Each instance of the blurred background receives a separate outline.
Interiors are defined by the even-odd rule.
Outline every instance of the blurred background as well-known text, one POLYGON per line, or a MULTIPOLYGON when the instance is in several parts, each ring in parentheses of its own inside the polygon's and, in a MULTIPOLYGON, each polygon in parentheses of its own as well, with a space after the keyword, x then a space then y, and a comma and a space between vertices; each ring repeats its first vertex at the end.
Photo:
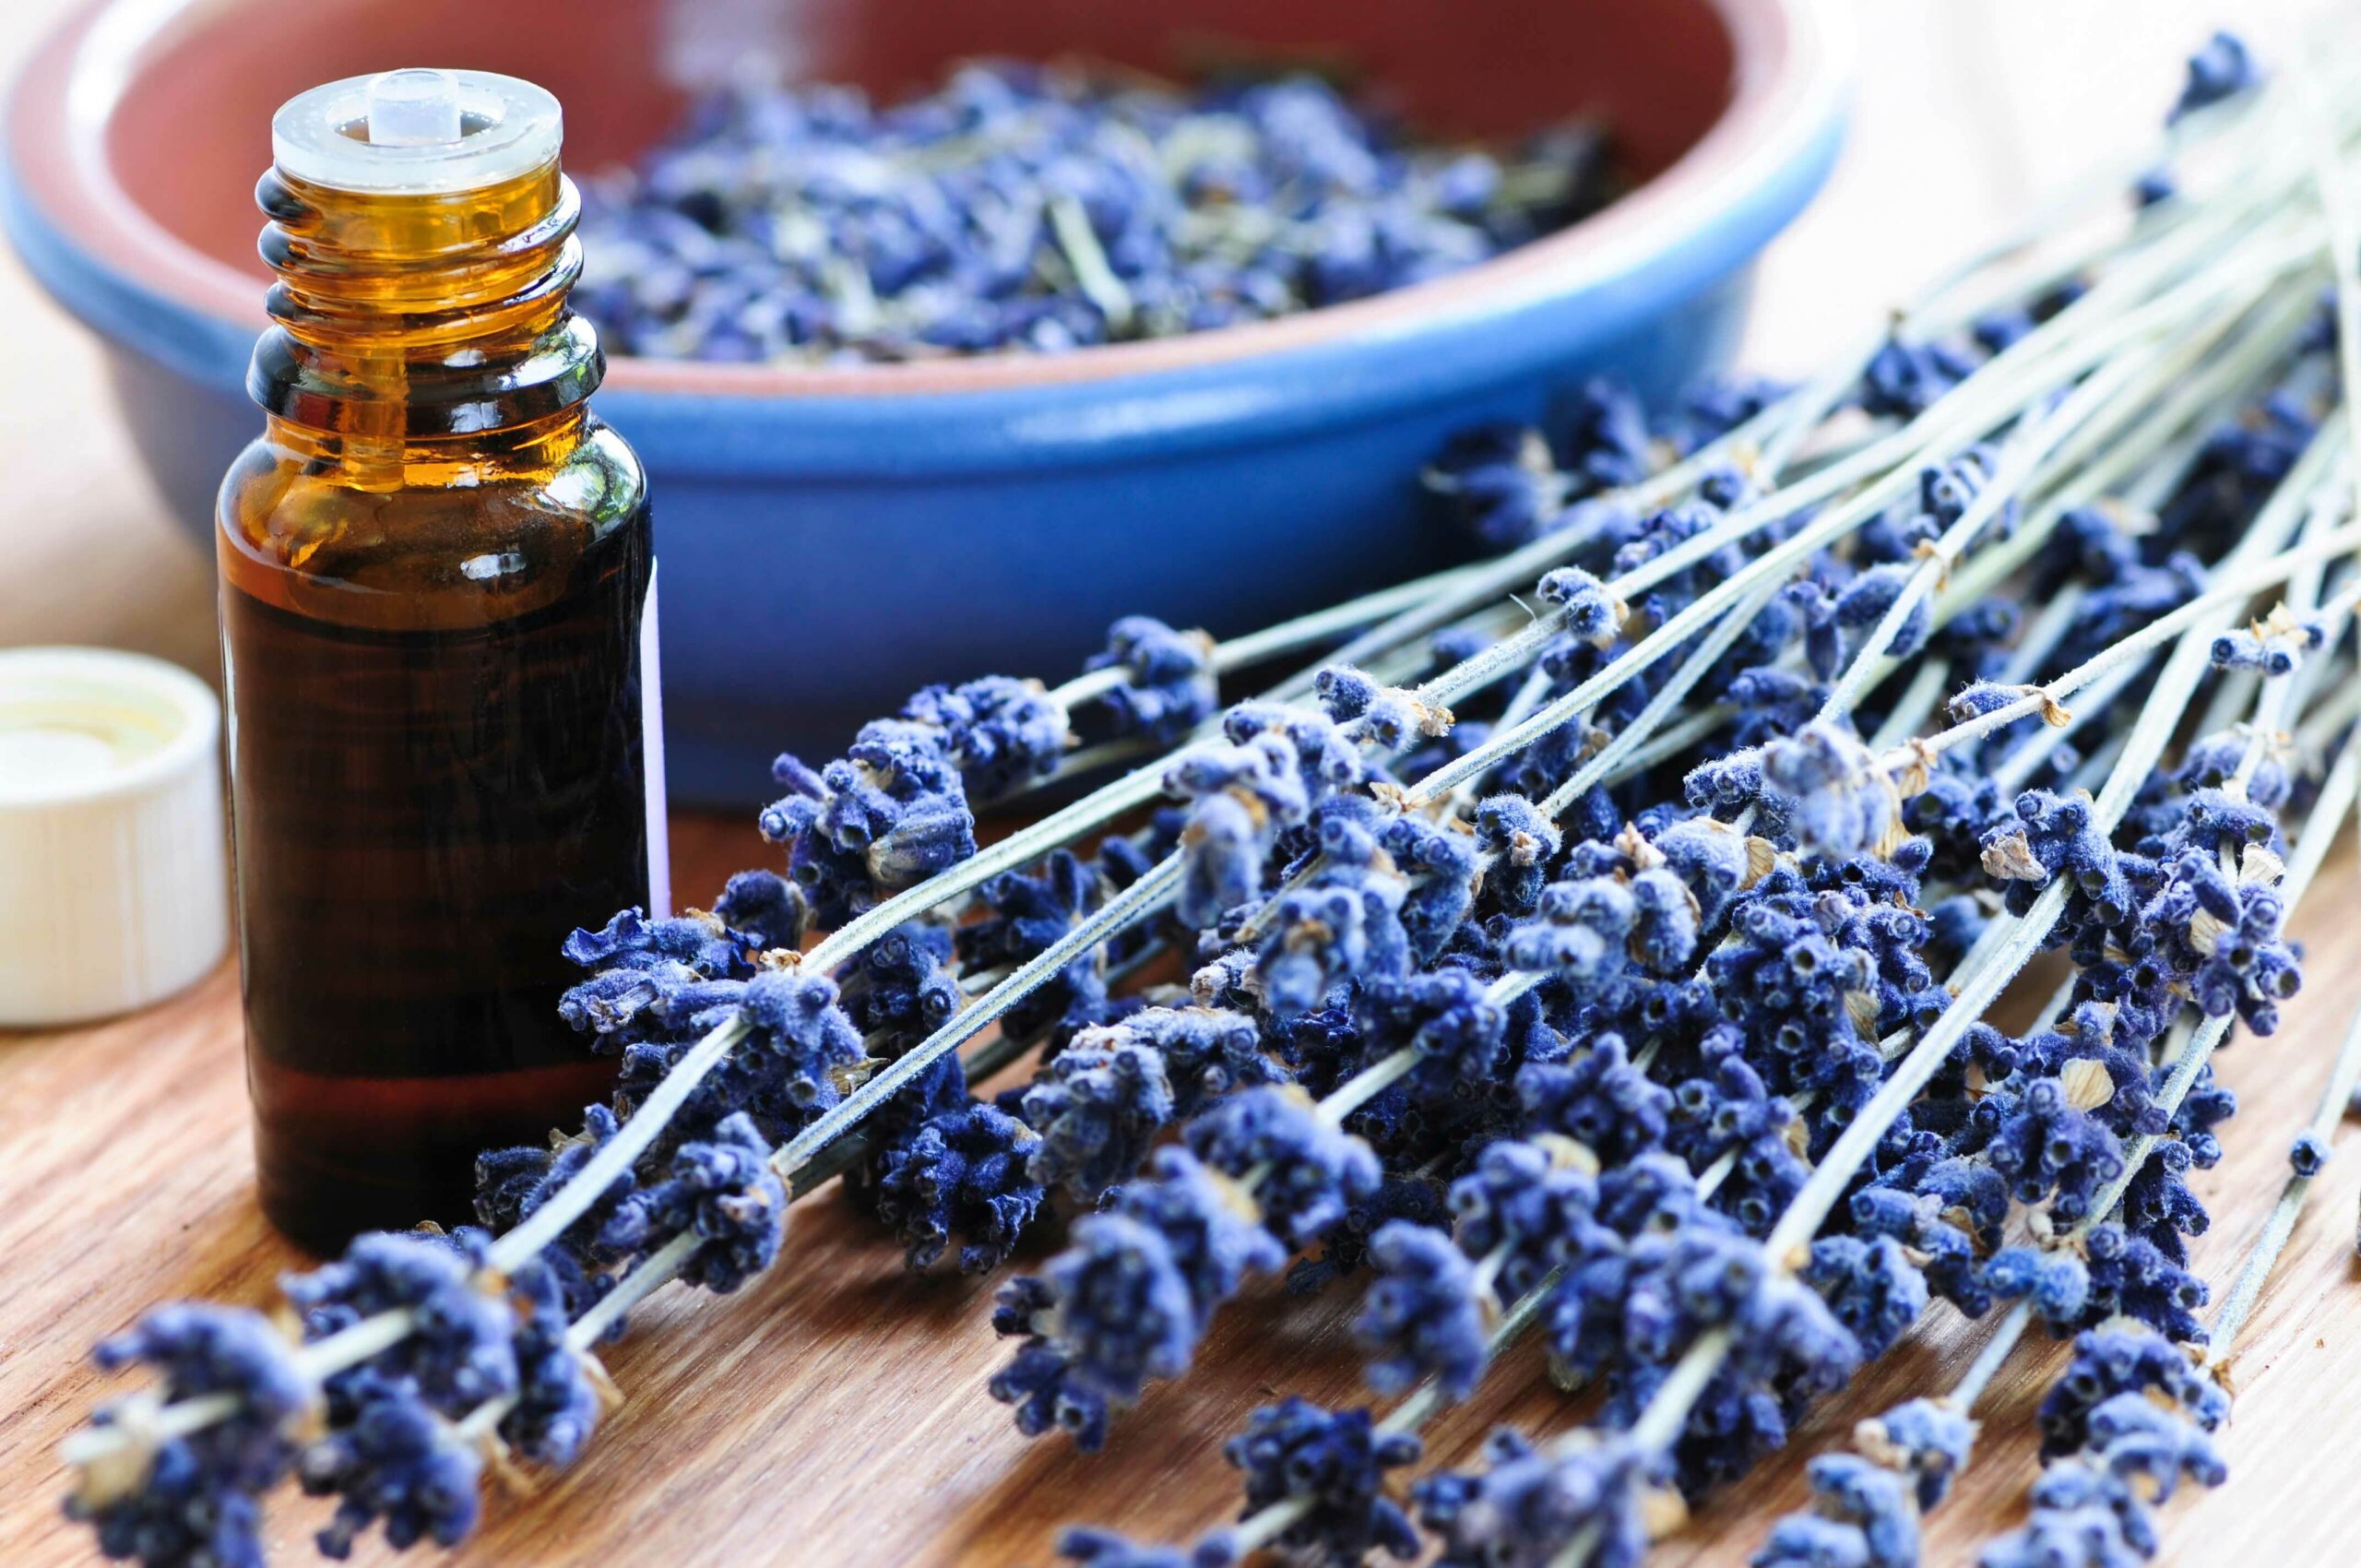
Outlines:
MULTIPOLYGON (((1859 45, 1853 126, 1833 181, 1802 219, 1767 251, 1743 364, 1771 374, 1801 373, 2001 218, 2081 170, 2146 137, 2177 89, 2182 58, 2215 25, 2236 25, 2268 60, 2300 16, 2319 9, 2306 0, 1845 0, 1859 45)), ((216 672, 210 557, 171 521, 140 469, 103 386, 96 343, 34 286, 12 254, 0 246, 0 532, 12 568, 0 576, 0 646, 66 641, 153 651, 211 677, 216 672)), ((77 0, 8 0, 0 6, 0 71, 11 79, 34 43, 77 0)), ((263 126, 255 126, 257 174, 267 156, 263 126)))

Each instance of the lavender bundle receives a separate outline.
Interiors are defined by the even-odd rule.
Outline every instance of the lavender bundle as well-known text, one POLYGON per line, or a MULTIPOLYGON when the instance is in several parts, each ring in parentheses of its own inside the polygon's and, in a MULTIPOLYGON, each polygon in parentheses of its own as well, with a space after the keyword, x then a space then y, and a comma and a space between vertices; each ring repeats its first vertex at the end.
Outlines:
MULTIPOLYGON (((1592 1013, 1590 1048, 1574 1069, 1527 1062, 1516 1079, 1534 1134, 1493 1144, 1450 1193, 1456 1230, 1388 1224, 1372 1248, 1384 1270, 1361 1321, 1381 1392, 1424 1370, 1435 1383, 1382 1423, 1290 1406, 1262 1413, 1230 1455, 1249 1473, 1247 1522, 1183 1553, 1076 1530, 1067 1553, 1093 1565, 1222 1562, 1273 1539, 1321 1561, 1359 1562, 1384 1511, 1376 1461, 1341 1434, 1373 1429, 1394 1467, 1438 1396, 1465 1393, 1491 1350, 1544 1317, 1562 1371, 1608 1382, 1603 1428, 1541 1444, 1502 1433, 1482 1475, 1438 1475, 1417 1492, 1450 1562, 1636 1562, 1665 1520, 1666 1482, 1696 1492, 1780 1441, 1796 1407, 1899 1336, 1936 1291, 1978 1314, 1999 1299, 2023 1301, 1964 1387, 1864 1427, 1864 1456, 1815 1463, 1816 1511, 1781 1523, 1758 1563, 1912 1563, 1917 1516, 1967 1457, 1964 1408, 2035 1311, 2061 1332, 2097 1323, 2051 1407, 2053 1445, 2094 1451, 2043 1484, 2035 1525, 1988 1555, 1989 1563, 2133 1562, 2156 1547, 2142 1510, 2181 1478, 2220 1480, 2210 1449, 2138 1396, 2154 1388, 2216 1422, 2227 1396, 2187 1368, 2204 1285, 2186 1273, 2180 1238, 2206 1218, 2180 1177, 2219 1155, 2210 1130, 2232 1107, 2202 1076, 2234 1016, 2266 1032, 2296 979, 2276 929, 2354 798, 2351 746, 2310 808, 2318 832, 2283 870, 2272 815, 2291 793, 2282 722, 2301 707, 2293 672, 2343 629, 2350 593, 2312 614, 2313 573, 2268 620, 2212 638, 2196 613, 2223 604, 2197 575, 2150 634, 2182 634, 2145 709, 2111 748, 2096 801, 1946 781, 1934 765, 1988 719, 2038 714, 2066 727, 2061 693, 2125 678, 2121 642, 2040 689, 1987 678, 1953 698, 1961 722, 1876 760, 1819 727, 1861 683, 1857 660, 1759 749, 1690 774, 1689 802, 1729 802, 1749 822, 1770 797, 1821 883, 1810 907, 1780 909, 1782 868, 1748 887, 1703 974, 1725 981, 1719 1014, 1757 1037, 1691 1048, 1714 1076, 1652 1083, 1592 1013), (2014 1040, 1973 1019, 2042 936, 2059 928, 2081 971, 2033 1032, 2014 1040), (2199 741, 2177 771, 2151 773, 2207 662, 2265 674, 2250 728, 2199 741), (1835 896, 1861 888, 1915 905, 1949 838, 2009 896, 2000 921, 1953 901, 1884 921, 1835 896), (1963 955, 1951 992, 1918 1005, 1928 970, 1893 948, 1895 944, 1963 955), (1995 1251, 2012 1203, 2030 1206, 2040 1247, 1995 1251), (1849 1186, 1852 1226, 1799 1251, 1849 1186), (1519 1254, 1532 1290, 1493 1296, 1502 1261, 1519 1254), (1779 1190, 1705 1209, 1734 1176, 1779 1190), (2130 854, 2110 842, 2136 791, 2144 798, 2130 854), (2205 1018, 2183 1044, 2165 1030, 2189 1001, 2205 1018), (1584 1142, 1570 1162, 1545 1146, 1572 1124, 1584 1142), (1274 1450, 1266 1430, 1283 1420, 1301 1448, 1274 1450), (1854 1027, 1812 1039, 1810 1012, 1854 1027), (1485 1308, 1514 1299, 1490 1336, 1485 1308)), ((2351 480, 2288 393, 2319 381, 2317 333, 2261 406, 2286 437, 2253 477, 2285 480, 2220 569, 2225 576, 2278 548, 2300 516, 2317 531, 2350 505, 2351 480)), ((1669 833, 1615 869, 1619 886, 1567 886, 1540 955, 1579 985, 1657 942, 1630 909, 1649 860, 1670 864, 1669 833)), ((1886 596, 1866 657, 1928 636, 1917 608, 1886 596)), ((2158 489, 2165 521, 2196 522, 2201 470, 2184 461, 2158 489)), ((2108 543, 2112 521, 2052 505, 2033 518, 2070 528, 2078 552, 2108 543)), ((1991 770, 2023 782, 2055 748, 2053 730, 1991 770)), ((2249 1300, 2293 1212, 2285 1206, 2242 1286, 2249 1300)), ((2115 547, 2107 575, 2151 601, 2158 585, 2122 577, 2137 556, 2115 547)), ((1643 1060, 1679 1042, 1660 999, 1643 1060)), ((2070 587, 2048 629, 2101 606, 2070 587)), ((2226 52, 2220 42, 2191 70, 2195 100, 2226 52)), ((2321 1158, 2317 1133, 2294 1154, 2300 1182, 2321 1158)), ((2330 736, 2351 724, 2348 702, 2319 716, 2330 736)), ((1941 540, 1972 533, 1973 503, 1941 540)), ((2056 652, 2020 645, 2013 665, 2056 652)))
POLYGON ((1617 184, 1605 135, 1579 122, 1533 137, 1504 160, 1482 149, 1423 145, 1313 76, 1215 82, 1183 90, 1129 75, 1001 62, 962 67, 933 94, 881 109, 848 87, 735 90, 699 104, 681 135, 641 164, 586 183, 586 277, 573 297, 614 351, 716 361, 859 362, 1006 351, 1055 352, 1106 342, 1172 336, 1358 299, 1462 268, 1588 215, 1610 200, 1617 184))
MULTIPOLYGON (((1676 1509, 1782 1443, 1796 1413, 1907 1329, 1932 1294, 2071 1333, 2132 1315, 2167 1342, 2193 1339, 2204 1292, 2178 1242, 2203 1217, 2187 1184, 2231 1107, 2204 1065, 2234 1017, 2266 1034, 2299 978, 2279 926, 2354 793, 2352 460, 2319 290, 2354 113, 2344 100, 2308 144, 2230 43, 2195 67, 2167 144, 2182 184, 2149 179, 2132 221, 1995 248, 1809 386, 1712 388, 1662 423, 1602 387, 1554 437, 1481 432, 1445 454, 1436 484, 1501 557, 1228 644, 1128 620, 1090 671, 1055 689, 997 677, 921 693, 821 768, 781 759, 782 799, 761 817, 789 870, 735 877, 711 912, 576 932, 567 1017, 620 1063, 619 1091, 571 1139, 483 1158, 477 1232, 361 1238, 340 1263, 286 1281, 302 1343, 251 1312, 167 1307, 101 1354, 157 1368, 162 1395, 112 1403, 69 1450, 102 1550, 155 1564, 257 1562, 260 1499, 286 1476, 340 1500, 322 1549, 465 1536, 484 1467, 570 1462, 614 1398, 594 1353, 666 1281, 730 1291, 777 1260, 789 1198, 845 1170, 921 1267, 946 1254, 984 1271, 1061 1202, 1076 1213, 1064 1253, 1001 1290, 995 1324, 1018 1342, 991 1388, 1025 1429, 1095 1443, 1152 1381, 1185 1373, 1213 1314, 1255 1274, 1365 1292, 1358 1331, 1389 1414, 1275 1406, 1234 1443, 1250 1513, 1186 1553, 1072 1531, 1067 1555, 1097 1565, 1218 1562, 1273 1541, 1333 1563, 1415 1551, 1422 1522, 1452 1562, 1634 1562, 1676 1509), (1599 1389, 1599 1422, 1545 1441, 1501 1436, 1484 1467, 1420 1480, 1417 1520, 1388 1494, 1424 1420, 1536 1326, 1564 1377, 1599 1389), (1079 774, 1113 753, 1072 749, 1076 715, 1096 708, 1136 747, 1169 754, 979 849, 972 803, 1079 774), (2063 948, 2076 973, 2035 1029, 2006 1036, 1981 1015, 2043 945, 2063 948), (1344 638, 1324 662, 1216 716, 1220 677, 1344 638), (1190 988, 1124 992, 1161 950, 1194 954, 1190 988), (989 1101, 967 1086, 1039 1048, 1032 1084, 989 1101), (2291 858, 2280 817, 2308 813, 2291 858), (2327 180, 2288 148, 2320 145, 2327 180)), ((1889 1420, 1864 1461, 1899 1476, 1962 1465, 1967 1393, 1889 1420)), ((1891 1485, 1833 1469, 1821 1517, 1901 1562, 1891 1485)), ((2122 1409, 2076 1433, 2130 1452, 2122 1409)))

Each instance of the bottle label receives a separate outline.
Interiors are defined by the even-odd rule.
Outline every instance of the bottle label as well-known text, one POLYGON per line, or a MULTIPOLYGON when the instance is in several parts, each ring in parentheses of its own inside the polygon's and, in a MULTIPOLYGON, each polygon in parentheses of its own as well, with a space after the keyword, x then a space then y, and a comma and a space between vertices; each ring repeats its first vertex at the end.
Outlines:
POLYGON ((651 563, 639 634, 640 690, 643 729, 642 760, 645 786, 648 879, 648 907, 651 917, 663 918, 671 915, 665 758, 664 754, 658 624, 658 572, 660 563, 651 563))

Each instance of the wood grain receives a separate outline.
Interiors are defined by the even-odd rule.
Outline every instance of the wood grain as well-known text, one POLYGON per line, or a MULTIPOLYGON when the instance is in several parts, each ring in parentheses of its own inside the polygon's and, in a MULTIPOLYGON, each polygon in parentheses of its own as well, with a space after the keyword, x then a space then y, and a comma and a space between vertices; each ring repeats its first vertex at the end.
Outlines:
MULTIPOLYGON (((1235 1508, 1234 1477, 1217 1449, 1253 1407, 1282 1392, 1355 1398, 1357 1365, 1343 1335, 1354 1293, 1299 1303, 1265 1287, 1225 1314, 1191 1377, 1157 1389, 1095 1459, 1019 1437, 981 1387, 1004 1353, 988 1327, 990 1281, 905 1273, 896 1249, 827 1190, 796 1206, 782 1265, 737 1297, 658 1296, 609 1361, 630 1398, 575 1471, 531 1497, 494 1496, 483 1533, 452 1562, 517 1568, 573 1563, 1045 1564, 1057 1525, 1089 1518, 1148 1536, 1193 1534, 1235 1508)), ((303 1261, 267 1229, 254 1202, 233 974, 225 968, 188 994, 140 1016, 76 1031, 0 1038, 0 1564, 50 1568, 95 1561, 87 1537, 54 1513, 66 1482, 53 1450, 103 1389, 84 1360, 90 1343, 160 1299, 190 1295, 265 1303, 276 1272, 303 1261)), ((2361 1152, 2350 1146, 2331 1166, 2235 1361, 2240 1397, 2226 1440, 2231 1484, 2167 1514, 2169 1562, 2349 1562, 2361 1544, 2361 1515, 2323 1505, 2361 1431, 2361 1309, 2351 1241, 2361 1152)), ((2272 1039, 2238 1039, 2220 1066, 2243 1100, 2222 1166, 2195 1183, 2216 1215, 2198 1261, 2218 1272, 2256 1233, 2361 987, 2361 931, 2347 918, 2360 879, 2349 847, 2333 861, 2295 925, 2311 946, 2310 982, 2272 1039)), ((1808 1421, 1787 1451, 1701 1515, 1658 1559, 1678 1565, 1741 1563, 1772 1516, 1801 1502, 1803 1460, 1842 1440, 1855 1420, 1956 1374, 1987 1331, 1939 1306, 1916 1334, 1808 1421)), ((2015 1519, 2034 1466, 2031 1413, 2059 1356, 2045 1340, 2022 1347, 1986 1401, 1987 1434, 1964 1486, 1931 1520, 1929 1564, 1969 1562, 1976 1541, 2015 1519)), ((1498 1420, 1551 1431, 1581 1419, 1585 1407, 1549 1389, 1530 1346, 1508 1359, 1485 1395, 1432 1429, 1435 1457, 1461 1460, 1498 1420)), ((675 825, 682 887, 710 888, 757 848, 742 825, 690 818, 675 825)), ((285 1561, 305 1561, 322 1507, 290 1496, 271 1515, 285 1561)), ((394 1561, 373 1545, 357 1561, 394 1561)))
MULTIPOLYGON (((985 1321, 989 1282, 905 1274, 896 1253, 826 1192, 797 1206, 785 1265, 734 1299, 659 1295, 610 1362, 631 1398, 575 1471, 531 1498, 498 1498, 458 1564, 1045 1564, 1056 1524, 1087 1518, 1145 1536, 1185 1537, 1229 1513, 1236 1494, 1217 1446, 1253 1407, 1280 1392, 1352 1398, 1357 1369, 1342 1337, 1350 1295, 1306 1304, 1259 1292, 1224 1315, 1194 1375, 1155 1391, 1096 1459, 1019 1439, 980 1385, 1002 1354, 985 1321)), ((181 999, 94 1028, 0 1038, 0 1568, 64 1568, 97 1561, 86 1534, 63 1525, 55 1447, 102 1390, 85 1362, 89 1345, 160 1299, 189 1294, 262 1303, 277 1271, 301 1261, 266 1229, 254 1202, 233 976, 226 968, 181 999)), ((2024 198, 2139 137, 2219 0, 2146 0, 2130 28, 2126 8, 2029 0, 1858 0, 1862 68, 1852 143, 1827 193, 1764 259, 1748 363, 1797 373, 2024 198)), ((148 494, 124 432, 105 414, 105 367, 97 348, 0 255, 0 642, 73 641, 146 648, 210 670, 210 564, 148 494)), ((2307 1568, 2361 1561, 2361 1519, 2341 1487, 2361 1430, 2361 1308, 2351 1244, 2361 1153, 2346 1136, 2237 1355, 2240 1399, 2225 1443, 2231 1483, 2167 1511, 2165 1562, 2307 1568)), ((2239 1039, 2220 1066, 2245 1101, 2222 1167, 2195 1182, 2216 1216, 2198 1259, 2215 1272, 2253 1237, 2361 985, 2356 871, 2348 847, 2295 922, 2312 945, 2309 986, 2273 1040, 2239 1039)), ((1840 1441, 1855 1420, 1957 1372, 1987 1331, 1939 1307, 1919 1332, 1807 1423, 1786 1453, 1706 1509, 1658 1562, 1740 1564, 1772 1516, 1801 1501, 1803 1460, 1840 1441)), ((1930 1523, 1929 1564, 1967 1563, 1980 1539, 2017 1520, 2034 1465, 2030 1413, 2059 1355, 2047 1341, 2021 1347, 1984 1405, 1987 1431, 1968 1480, 1930 1523)), ((1438 1459, 1458 1461, 1497 1420, 1553 1431, 1584 1413, 1549 1389, 1529 1348, 1430 1434, 1438 1459)), ((676 822, 678 885, 705 891, 759 849, 742 823, 676 822)), ((11 65, 73 0, 0 4, 0 65, 11 65)), ((271 1515, 278 1562, 304 1562, 322 1508, 290 1500, 271 1515)), ((2239 6, 2241 27, 2309 6, 2298 3, 2239 6)))

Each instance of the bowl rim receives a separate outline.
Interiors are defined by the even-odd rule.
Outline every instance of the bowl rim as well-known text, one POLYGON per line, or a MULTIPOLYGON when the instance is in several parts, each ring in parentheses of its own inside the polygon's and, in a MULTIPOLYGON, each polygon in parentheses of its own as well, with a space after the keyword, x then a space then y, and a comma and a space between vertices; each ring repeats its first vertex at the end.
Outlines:
MULTIPOLYGON (((1463 270, 1361 300, 1174 338, 1094 346, 1058 355, 1006 354, 855 366, 777 366, 610 356, 605 386, 611 391, 752 398, 876 398, 1020 390, 1212 368, 1325 346, 1422 338, 1604 286, 1703 236, 1728 208, 1802 156, 1845 110, 1853 41, 1835 0, 1707 0, 1731 39, 1735 81, 1730 100, 1704 134, 1665 170, 1596 214, 1463 270)), ((220 329, 258 333, 268 325, 255 278, 187 244, 148 215, 115 179, 104 148, 110 117, 137 69, 183 29, 228 0, 91 0, 57 27, 30 56, 6 104, 6 151, 21 193, 47 220, 137 292, 220 329)))

